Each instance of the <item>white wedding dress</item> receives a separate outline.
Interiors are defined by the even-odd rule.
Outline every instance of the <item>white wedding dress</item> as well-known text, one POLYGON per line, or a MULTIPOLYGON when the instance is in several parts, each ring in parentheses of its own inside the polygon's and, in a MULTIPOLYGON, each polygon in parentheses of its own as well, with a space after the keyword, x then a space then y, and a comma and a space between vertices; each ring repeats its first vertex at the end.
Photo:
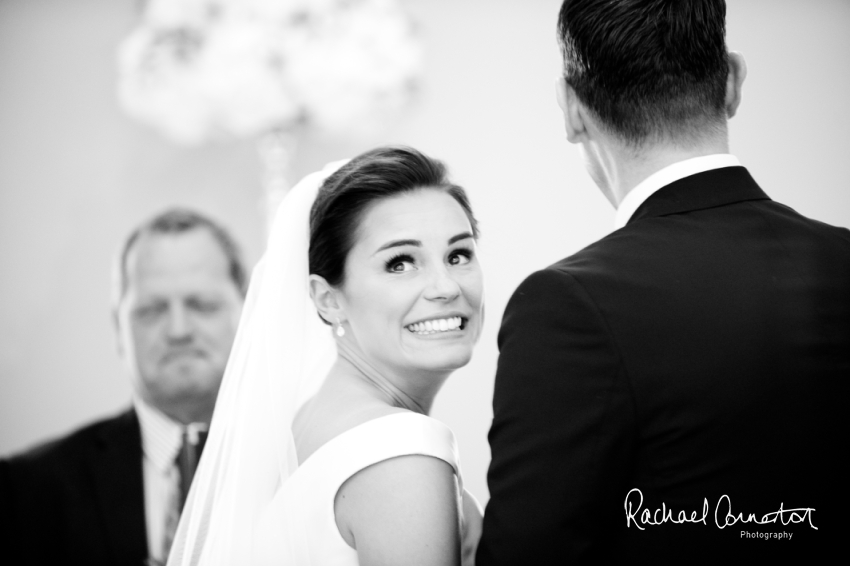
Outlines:
POLYGON ((391 458, 407 455, 425 455, 441 459, 453 467, 458 478, 460 499, 462 483, 456 443, 452 432, 446 425, 427 416, 411 412, 400 412, 373 419, 345 431, 323 445, 307 458, 280 487, 258 523, 254 544, 255 554, 251 563, 264 566, 280 566, 288 564, 288 557, 309 554, 310 564, 328 566, 355 566, 359 564, 356 551, 347 544, 339 532, 334 516, 334 501, 338 490, 347 479, 366 467, 391 458), (291 548, 299 544, 299 549, 291 548))

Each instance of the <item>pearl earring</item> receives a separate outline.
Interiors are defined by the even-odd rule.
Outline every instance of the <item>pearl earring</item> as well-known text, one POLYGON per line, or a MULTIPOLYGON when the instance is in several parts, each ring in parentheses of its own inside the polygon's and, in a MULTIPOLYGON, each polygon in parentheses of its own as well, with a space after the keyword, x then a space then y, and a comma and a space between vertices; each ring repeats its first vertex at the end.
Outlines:
POLYGON ((336 335, 341 338, 345 335, 345 330, 340 321, 339 318, 337 320, 336 335))

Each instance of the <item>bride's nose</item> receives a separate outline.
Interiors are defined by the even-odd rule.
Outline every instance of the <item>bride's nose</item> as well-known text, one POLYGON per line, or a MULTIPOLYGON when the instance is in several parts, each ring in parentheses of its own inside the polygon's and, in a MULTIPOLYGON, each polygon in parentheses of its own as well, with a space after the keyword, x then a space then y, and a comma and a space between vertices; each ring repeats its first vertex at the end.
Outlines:
POLYGON ((433 270, 424 294, 426 299, 433 300, 451 301, 459 296, 461 292, 460 286, 449 271, 444 266, 433 270))

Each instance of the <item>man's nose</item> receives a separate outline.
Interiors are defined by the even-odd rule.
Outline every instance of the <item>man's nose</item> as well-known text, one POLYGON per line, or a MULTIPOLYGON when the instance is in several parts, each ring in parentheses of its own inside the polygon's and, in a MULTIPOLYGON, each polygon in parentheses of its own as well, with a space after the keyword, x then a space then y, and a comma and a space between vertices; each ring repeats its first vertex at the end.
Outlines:
POLYGON ((425 298, 432 300, 450 301, 458 297, 461 292, 461 287, 446 267, 435 269, 425 293, 425 298))
POLYGON ((170 305, 167 332, 168 338, 175 341, 185 339, 191 336, 191 325, 186 308, 180 303, 170 305))

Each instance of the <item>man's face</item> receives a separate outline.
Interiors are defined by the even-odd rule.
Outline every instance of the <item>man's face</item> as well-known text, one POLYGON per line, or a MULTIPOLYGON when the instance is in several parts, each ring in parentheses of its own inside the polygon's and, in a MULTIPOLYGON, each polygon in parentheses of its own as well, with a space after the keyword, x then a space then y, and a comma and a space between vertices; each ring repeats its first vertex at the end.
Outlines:
POLYGON ((209 420, 233 341, 242 307, 242 298, 230 276, 227 257, 210 232, 202 227, 180 233, 144 235, 137 240, 126 259, 126 290, 118 305, 117 316, 120 350, 130 368, 136 394, 153 406, 173 418, 184 423, 209 420))

